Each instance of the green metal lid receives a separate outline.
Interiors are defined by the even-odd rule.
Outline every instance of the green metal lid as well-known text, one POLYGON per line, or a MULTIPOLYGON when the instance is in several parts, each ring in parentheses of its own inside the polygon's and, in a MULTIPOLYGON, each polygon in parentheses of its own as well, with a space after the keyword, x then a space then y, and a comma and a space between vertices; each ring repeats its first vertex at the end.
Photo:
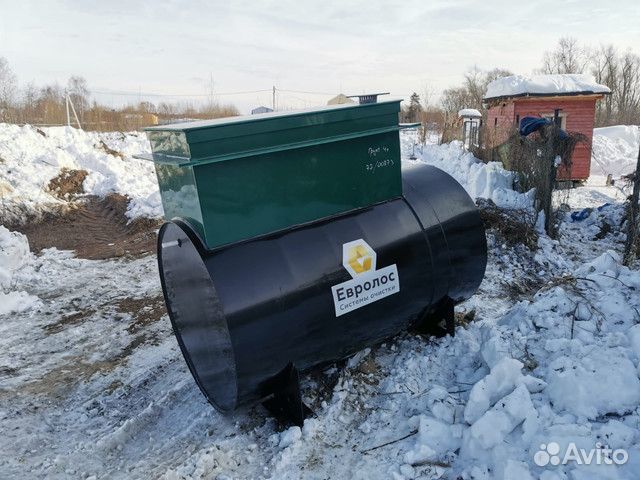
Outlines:
POLYGON ((398 130, 398 113, 400 109, 400 99, 381 103, 358 105, 339 105, 285 112, 274 112, 150 127, 145 129, 152 146, 152 154, 137 157, 160 163, 169 163, 181 166, 190 166, 294 149, 398 130))

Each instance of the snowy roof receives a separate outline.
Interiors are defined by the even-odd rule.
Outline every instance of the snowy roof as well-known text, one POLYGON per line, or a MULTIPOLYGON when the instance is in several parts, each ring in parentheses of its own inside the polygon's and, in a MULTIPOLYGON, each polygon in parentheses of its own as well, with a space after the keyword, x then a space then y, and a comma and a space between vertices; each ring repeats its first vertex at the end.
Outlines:
POLYGON ((550 74, 548 75, 537 75, 529 77, 518 75, 503 77, 490 82, 485 93, 484 100, 506 97, 523 96, 547 96, 593 94, 606 94, 611 92, 607 86, 596 83, 592 76, 583 74, 550 74))
POLYGON ((460 117, 467 117, 478 118, 482 117, 482 115, 479 110, 471 108, 466 108, 459 110, 458 115, 460 117))

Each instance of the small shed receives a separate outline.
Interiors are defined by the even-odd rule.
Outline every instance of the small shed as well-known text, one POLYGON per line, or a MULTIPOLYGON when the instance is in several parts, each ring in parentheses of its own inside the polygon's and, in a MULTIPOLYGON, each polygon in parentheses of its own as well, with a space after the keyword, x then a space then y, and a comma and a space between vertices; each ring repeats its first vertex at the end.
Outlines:
POLYGON ((273 109, 265 106, 260 106, 251 110, 251 114, 259 114, 273 112, 273 109))
POLYGON ((479 145, 479 131, 482 124, 482 115, 479 110, 471 108, 464 108, 458 111, 458 116, 462 125, 462 140, 465 148, 469 148, 479 145))
POLYGON ((595 118, 596 102, 611 92, 607 86, 596 83, 592 76, 581 74, 551 74, 549 75, 537 75, 529 77, 517 75, 499 78, 489 84, 483 100, 488 109, 487 122, 487 137, 491 147, 495 147, 506 141, 511 131, 519 125, 520 119, 526 116, 534 116, 551 119, 559 117, 561 128, 570 132, 582 133, 587 139, 586 143, 579 143, 574 150, 570 171, 558 171, 558 178, 564 180, 586 180, 590 175, 591 147, 595 118))

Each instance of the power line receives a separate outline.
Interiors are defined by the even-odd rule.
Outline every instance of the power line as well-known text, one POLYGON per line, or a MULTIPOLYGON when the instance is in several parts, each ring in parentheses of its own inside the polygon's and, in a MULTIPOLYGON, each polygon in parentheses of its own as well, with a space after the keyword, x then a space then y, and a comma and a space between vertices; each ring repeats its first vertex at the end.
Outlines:
POLYGON ((277 90, 279 91, 293 93, 307 94, 318 95, 336 95, 336 92, 330 92, 332 93, 326 92, 320 92, 306 91, 296 90, 282 89, 278 88, 277 90))
MULTIPOLYGON (((160 93, 138 92, 99 90, 94 90, 90 90, 92 94, 98 94, 120 96, 131 96, 164 97, 210 97, 211 93, 203 94, 174 94, 160 93)), ((221 96, 238 95, 270 92, 272 89, 261 89, 261 90, 226 92, 215 92, 216 96, 220 95, 221 96)))
MULTIPOLYGON (((119 96, 146 97, 173 98, 211 98, 212 92, 206 93, 191 93, 193 94, 179 93, 175 94, 151 92, 143 92, 141 91, 135 92, 123 90, 112 90, 92 89, 91 94, 119 96)), ((336 95, 336 92, 310 91, 306 90, 284 89, 273 86, 272 88, 240 91, 218 92, 213 92, 214 96, 230 96, 245 95, 263 93, 270 93, 273 95, 278 92, 287 93, 324 96, 331 96, 336 95)), ((412 94, 404 94, 392 93, 393 96, 407 97, 412 94)))
MULTIPOLYGON (((91 89, 92 93, 109 95, 130 96, 141 96, 174 97, 206 97, 211 96, 211 93, 203 94, 202 93, 186 94, 182 93, 178 94, 144 92, 135 92, 120 90, 111 90, 91 89)), ((237 95, 261 93, 272 92, 272 88, 264 89, 241 91, 225 92, 213 92, 217 95, 237 95)), ((335 95, 337 92, 319 92, 296 90, 283 89, 275 87, 276 91, 292 93, 319 95, 335 95)))

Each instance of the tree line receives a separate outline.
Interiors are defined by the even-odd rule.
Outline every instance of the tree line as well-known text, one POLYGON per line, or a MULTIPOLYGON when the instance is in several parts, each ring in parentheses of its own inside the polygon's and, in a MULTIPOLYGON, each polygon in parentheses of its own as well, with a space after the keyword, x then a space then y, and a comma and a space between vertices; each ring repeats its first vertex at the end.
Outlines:
MULTIPOLYGON (((156 122, 165 122, 181 119, 199 119, 238 115, 238 109, 230 104, 222 105, 212 100, 201 105, 196 105, 190 102, 170 103, 139 102, 118 108, 112 108, 91 100, 90 93, 86 80, 79 76, 71 76, 64 87, 57 84, 36 87, 32 82, 21 88, 6 59, 0 56, 0 122, 41 125, 58 125, 67 123, 67 98, 71 101, 80 122, 85 128, 96 130, 121 130, 136 129, 156 122)), ((597 82, 608 86, 612 93, 597 103, 596 126, 604 126, 620 124, 640 124, 640 56, 630 51, 621 51, 612 45, 602 45, 597 48, 580 45, 576 39, 564 36, 558 42, 555 48, 543 53, 541 63, 537 73, 591 73, 597 82)), ((438 102, 433 102, 434 92, 427 86, 421 96, 415 91, 402 111, 402 120, 410 122, 419 121, 433 129, 440 129, 456 124, 458 111, 463 108, 475 108, 482 111, 483 105, 482 100, 488 84, 495 79, 514 74, 503 67, 484 70, 475 66, 465 73, 461 85, 445 89, 438 102)))
MULTIPOLYGON (((640 124, 640 56, 630 51, 621 51, 612 45, 602 45, 597 48, 580 45, 575 38, 562 37, 554 49, 544 52, 540 67, 535 73, 548 74, 563 74, 586 73, 593 75, 596 81, 611 88, 611 93, 597 103, 596 127, 623 124, 640 124)), ((431 96, 428 91, 421 101, 417 93, 413 94, 408 105, 403 110, 403 120, 408 121, 418 121, 429 111, 431 117, 440 116, 444 125, 455 122, 458 111, 464 108, 475 108, 482 111, 483 105, 482 99, 490 82, 501 77, 513 75, 511 71, 501 68, 483 70, 475 66, 464 74, 462 85, 445 89, 438 103, 433 104, 424 98, 431 96)))
POLYGON ((54 84, 37 87, 32 83, 20 86, 15 75, 6 59, 0 56, 0 122, 39 125, 63 125, 67 123, 67 99, 70 99, 69 110, 72 126, 76 123, 74 110, 82 127, 89 130, 108 131, 120 131, 133 130, 154 124, 184 119, 204 119, 238 115, 239 111, 235 106, 228 104, 220 104, 212 100, 198 106, 190 102, 171 103, 167 102, 154 103, 143 101, 117 108, 110 107, 91 100, 90 90, 86 80, 80 76, 71 76, 65 86, 54 84))

